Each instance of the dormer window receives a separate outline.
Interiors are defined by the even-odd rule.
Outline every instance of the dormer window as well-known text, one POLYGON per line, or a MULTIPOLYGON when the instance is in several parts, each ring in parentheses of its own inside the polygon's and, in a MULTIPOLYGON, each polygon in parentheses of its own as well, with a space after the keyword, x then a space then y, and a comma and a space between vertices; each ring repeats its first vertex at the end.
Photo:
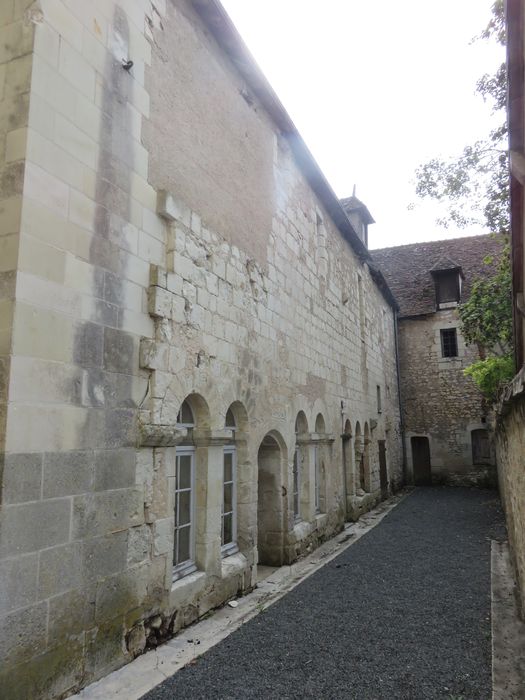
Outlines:
POLYGON ((453 308, 460 302, 462 286, 462 272, 460 267, 451 261, 446 260, 439 263, 432 268, 431 273, 434 280, 436 301, 436 309, 442 309, 453 308))

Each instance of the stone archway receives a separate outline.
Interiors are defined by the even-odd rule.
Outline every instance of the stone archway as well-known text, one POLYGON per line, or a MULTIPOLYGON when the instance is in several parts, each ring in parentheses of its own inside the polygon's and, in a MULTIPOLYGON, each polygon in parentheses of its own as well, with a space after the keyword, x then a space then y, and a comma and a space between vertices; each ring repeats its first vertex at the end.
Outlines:
POLYGON ((286 451, 280 437, 272 433, 268 433, 261 442, 258 453, 258 499, 257 522, 258 563, 267 566, 281 566, 284 562, 284 544, 285 534, 284 527, 285 517, 286 491, 283 486, 283 464, 286 451))

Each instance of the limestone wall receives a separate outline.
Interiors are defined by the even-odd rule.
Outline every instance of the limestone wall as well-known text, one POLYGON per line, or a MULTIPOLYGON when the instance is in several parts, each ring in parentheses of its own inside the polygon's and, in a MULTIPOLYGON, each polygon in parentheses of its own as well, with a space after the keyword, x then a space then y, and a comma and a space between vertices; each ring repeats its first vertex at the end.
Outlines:
POLYGON ((265 544, 283 562, 290 562, 341 528, 345 517, 356 517, 381 498, 377 441, 386 442, 388 491, 402 482, 393 313, 363 264, 334 225, 294 161, 290 148, 257 101, 247 102, 238 75, 203 28, 189 3, 42 0, 33 21, 35 32, 25 158, 8 403, 0 539, 0 683, 10 697, 56 697, 109 672, 255 582, 259 529, 264 528, 265 544), (178 410, 187 397, 195 415, 196 509, 195 571, 173 582, 175 447, 186 438, 176 424, 178 410), (238 552, 223 558, 220 535, 224 444, 234 440, 237 449, 238 552), (301 437, 301 518, 292 513, 292 462, 301 437), (270 522, 257 517, 258 484, 271 463, 270 522), (236 417, 235 436, 224 427, 230 406, 236 417), (308 428, 297 437, 294 424, 301 410, 308 428), (366 476, 361 484, 355 475, 361 455, 366 476), (194 85, 200 74, 214 78, 203 87, 194 85))
POLYGON ((525 440, 524 426, 525 422, 524 371, 522 370, 514 379, 507 392, 499 412, 496 431, 496 442, 500 491, 505 512, 507 529, 513 562, 517 574, 518 590, 522 616, 524 611, 525 599, 525 440))
POLYGON ((0 453, 4 450, 7 412, 8 378, 9 374, 19 237, 25 153, 29 107, 30 77, 33 53, 34 30, 33 15, 26 11, 31 2, 5 2, 0 9, 0 453))
POLYGON ((491 465, 473 465, 471 431, 489 427, 482 419, 487 417, 488 407, 484 406, 482 397, 471 380, 463 375, 463 369, 479 358, 475 349, 466 346, 459 330, 459 318, 455 309, 439 311, 428 316, 400 320, 400 369, 407 453, 407 472, 412 476, 412 461, 411 438, 415 436, 429 437, 432 472, 434 481, 446 481, 454 483, 495 483, 495 459, 491 465), (442 358, 440 329, 457 328, 458 356, 453 358, 442 358))

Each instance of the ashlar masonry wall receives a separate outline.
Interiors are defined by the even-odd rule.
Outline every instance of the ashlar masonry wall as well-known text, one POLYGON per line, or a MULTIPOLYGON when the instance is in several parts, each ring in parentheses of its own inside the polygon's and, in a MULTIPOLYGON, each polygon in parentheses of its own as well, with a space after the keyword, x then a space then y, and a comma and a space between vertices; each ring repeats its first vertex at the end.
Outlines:
POLYGON ((5 325, 10 337, 7 406, 0 537, 0 687, 7 698, 60 697, 123 664, 233 596, 255 585, 257 562, 288 563, 340 529, 346 517, 355 518, 402 482, 393 310, 375 284, 366 265, 336 227, 295 160, 288 144, 188 2, 42 0, 24 19, 35 40, 30 65, 29 111, 18 158, 24 165, 19 190, 18 258, 10 266, 16 270, 15 306, 5 325), (173 578, 174 516, 177 452, 183 444, 195 454, 194 572, 173 578), (236 549, 224 557, 221 536, 224 448, 237 450, 236 549), (196 423, 188 432, 176 418, 185 399, 196 423), (299 454, 299 513, 294 506, 294 465, 299 454), (379 441, 386 447, 386 477, 379 474, 379 441), (225 426, 229 408, 235 419, 235 430, 225 426))
POLYGON ((400 373, 407 455, 407 474, 410 479, 413 475, 413 458, 410 440, 414 437, 425 437, 429 438, 432 478, 436 482, 464 483, 494 485, 497 479, 494 454, 490 464, 474 465, 472 450, 472 431, 489 429, 487 418, 489 410, 471 379, 463 375, 463 369, 479 358, 475 349, 466 345, 460 331, 457 309, 441 310, 429 315, 400 319, 399 326, 400 348, 400 373), (457 328, 458 357, 442 357, 440 329, 457 328))
POLYGON ((521 369, 506 390, 499 407, 496 423, 496 446, 498 462, 498 472, 500 491, 505 512, 507 529, 512 557, 518 585, 518 600, 521 607, 521 616, 525 613, 525 480, 525 371, 521 369))

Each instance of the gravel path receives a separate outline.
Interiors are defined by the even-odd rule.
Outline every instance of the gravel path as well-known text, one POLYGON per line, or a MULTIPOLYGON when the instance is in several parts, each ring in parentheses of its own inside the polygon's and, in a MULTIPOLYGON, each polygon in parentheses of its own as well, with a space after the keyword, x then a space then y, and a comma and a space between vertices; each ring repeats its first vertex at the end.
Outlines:
POLYGON ((503 539, 504 531, 498 497, 495 492, 456 488, 417 489, 386 517, 376 528, 269 608, 143 698, 149 700, 231 699, 344 698, 359 700, 420 700, 431 698, 462 700, 489 700, 491 696, 490 593, 490 538, 503 539))

